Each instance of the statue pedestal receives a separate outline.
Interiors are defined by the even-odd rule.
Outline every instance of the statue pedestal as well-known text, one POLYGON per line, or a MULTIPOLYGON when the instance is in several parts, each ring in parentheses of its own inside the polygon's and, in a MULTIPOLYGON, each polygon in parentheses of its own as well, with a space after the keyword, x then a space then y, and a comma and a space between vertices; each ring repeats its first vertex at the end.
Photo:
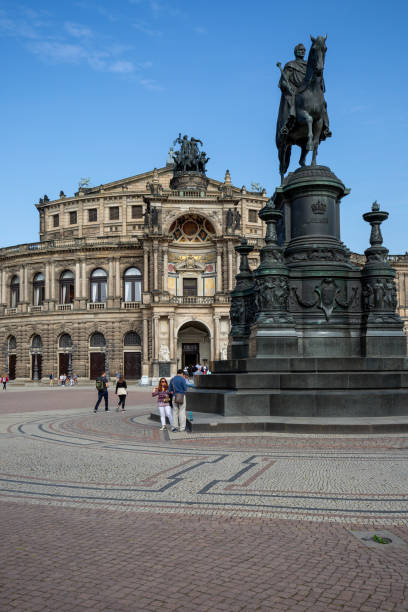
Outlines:
MULTIPOLYGON (((341 198, 349 192, 342 183, 327 167, 301 168, 288 176, 259 215, 267 223, 266 246, 262 249, 260 266, 251 274, 242 263, 237 285, 231 295, 231 360, 215 362, 211 377, 198 377, 195 388, 187 396, 187 410, 218 413, 227 416, 242 416, 323 417, 386 417, 408 415, 408 362, 403 324, 396 311, 396 292, 393 271, 387 260, 388 251, 382 245, 380 223, 389 216, 376 205, 363 217, 371 226, 370 248, 365 251, 367 262, 362 270, 350 263, 349 252, 340 240, 339 206, 341 198), (278 245, 274 228, 279 223, 284 210, 283 245, 278 245)), ((250 248, 243 245, 235 249, 244 253, 250 248)))

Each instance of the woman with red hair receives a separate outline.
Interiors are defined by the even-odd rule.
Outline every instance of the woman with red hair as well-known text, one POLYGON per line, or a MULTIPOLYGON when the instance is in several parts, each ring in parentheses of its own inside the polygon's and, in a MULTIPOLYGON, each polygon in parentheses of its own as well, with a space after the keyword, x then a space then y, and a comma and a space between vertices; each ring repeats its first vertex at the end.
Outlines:
POLYGON ((166 378, 162 377, 159 381, 158 387, 154 388, 152 395, 152 397, 157 397, 157 403, 160 415, 162 427, 160 428, 162 431, 166 429, 166 416, 168 417, 171 427, 172 425, 172 416, 170 404, 170 396, 168 390, 168 384, 166 378))

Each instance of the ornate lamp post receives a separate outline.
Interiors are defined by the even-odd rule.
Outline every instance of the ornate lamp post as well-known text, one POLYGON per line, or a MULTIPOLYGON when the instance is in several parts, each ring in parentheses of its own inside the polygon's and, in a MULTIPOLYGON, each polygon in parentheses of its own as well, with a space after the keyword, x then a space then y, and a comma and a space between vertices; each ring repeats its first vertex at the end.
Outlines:
POLYGON ((38 356, 41 352, 42 351, 38 348, 31 348, 30 350, 30 354, 34 356, 33 375, 33 381, 35 382, 39 382, 39 377, 38 360, 38 356))

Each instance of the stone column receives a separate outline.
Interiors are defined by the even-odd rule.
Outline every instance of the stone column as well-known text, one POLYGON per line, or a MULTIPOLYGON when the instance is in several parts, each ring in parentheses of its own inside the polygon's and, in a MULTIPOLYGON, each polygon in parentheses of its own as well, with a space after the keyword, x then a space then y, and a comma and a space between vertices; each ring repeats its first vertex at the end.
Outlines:
POLYGON ((116 279, 115 296, 117 298, 121 298, 121 285, 120 266, 120 262, 118 258, 117 258, 115 262, 115 275, 116 279))
POLYGON ((172 314, 169 314, 169 342, 170 360, 174 360, 175 358, 175 350, 174 325, 174 314, 170 313, 172 314))
POLYGON ((75 297, 76 301, 79 298, 80 294, 80 262, 76 260, 75 267, 75 297))
POLYGON ((4 268, 2 271, 2 302, 3 304, 7 304, 6 285, 6 271, 4 268))
POLYGON ((163 252, 163 292, 168 292, 168 246, 164 244, 162 248, 163 252))
POLYGON ((26 264, 24 267, 24 300, 27 304, 31 301, 29 297, 28 282, 28 267, 26 264))
POLYGON ((56 296, 55 275, 55 263, 52 261, 50 265, 50 294, 49 309, 51 310, 55 310, 56 296))
POLYGON ((144 253, 144 261, 143 280, 143 284, 144 284, 143 288, 144 292, 148 292, 149 290, 149 249, 148 245, 144 243, 143 245, 144 253))
POLYGON ((228 241, 228 247, 227 245, 228 251, 228 290, 231 291, 233 290, 233 262, 232 243, 228 241))
POLYGON ((114 277, 113 279, 114 273, 114 268, 113 263, 114 263, 112 259, 109 259, 108 266, 108 271, 109 269, 108 276, 108 298, 112 298, 114 294, 114 277))
POLYGON ((220 332, 220 317, 218 314, 214 314, 213 318, 214 322, 214 360, 219 360, 220 358, 220 348, 219 344, 220 332))
POLYGON ((155 314, 153 317, 153 357, 154 361, 158 361, 159 353, 159 315, 155 314))
POLYGON ((221 294, 222 290, 222 245, 218 242, 216 246, 217 250, 216 272, 216 292, 221 294))
POLYGON ((147 311, 143 311, 143 357, 143 362, 147 362, 149 361, 148 348, 148 326, 147 311))
POLYGON ((153 245, 153 262, 154 286, 153 288, 156 292, 158 289, 158 244, 156 240, 153 245))
POLYGON ((49 265, 48 261, 45 265, 45 300, 49 300, 50 298, 50 276, 49 269, 49 265))
POLYGON ((25 292, 24 273, 24 268, 22 265, 19 270, 20 293, 19 298, 19 302, 25 302, 25 292))
POLYGON ((87 287, 86 268, 86 263, 83 259, 82 264, 82 272, 81 277, 82 285, 81 298, 86 299, 87 297, 87 287))

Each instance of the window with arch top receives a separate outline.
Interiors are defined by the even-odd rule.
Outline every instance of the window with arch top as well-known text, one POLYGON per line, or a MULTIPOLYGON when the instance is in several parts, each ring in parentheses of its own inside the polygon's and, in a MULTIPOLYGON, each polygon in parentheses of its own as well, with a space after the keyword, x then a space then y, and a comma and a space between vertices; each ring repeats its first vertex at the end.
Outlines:
POLYGON ((124 346, 140 346, 141 344, 141 340, 140 335, 135 332, 131 331, 127 333, 126 333, 124 337, 124 346))
POLYGON ((141 302, 141 284, 142 278, 141 273, 139 269, 135 267, 131 267, 126 270, 124 274, 124 302, 141 302))
POLYGON ((32 339, 31 346, 34 349, 42 349, 43 343, 42 345, 42 340, 40 335, 34 335, 32 339))
POLYGON ((69 304, 73 302, 75 295, 75 277, 72 271, 66 270, 60 275, 60 304, 69 304))
POLYGON ((95 348, 105 347, 106 345, 106 340, 104 335, 100 332, 95 332, 91 335, 90 340, 90 347, 95 348))
POLYGON ((70 335, 71 334, 65 333, 61 335, 59 341, 59 347, 62 348, 72 348, 72 339, 70 335))
POLYGON ((90 301, 95 303, 106 302, 107 298, 107 275, 105 271, 101 268, 97 268, 92 272, 90 280, 90 301))
POLYGON ((10 289, 10 305, 12 308, 16 308, 20 300, 20 282, 19 278, 16 274, 11 280, 10 289))
POLYGON ((43 304, 45 297, 45 277, 43 273, 38 273, 34 276, 33 283, 33 306, 40 306, 43 304))

